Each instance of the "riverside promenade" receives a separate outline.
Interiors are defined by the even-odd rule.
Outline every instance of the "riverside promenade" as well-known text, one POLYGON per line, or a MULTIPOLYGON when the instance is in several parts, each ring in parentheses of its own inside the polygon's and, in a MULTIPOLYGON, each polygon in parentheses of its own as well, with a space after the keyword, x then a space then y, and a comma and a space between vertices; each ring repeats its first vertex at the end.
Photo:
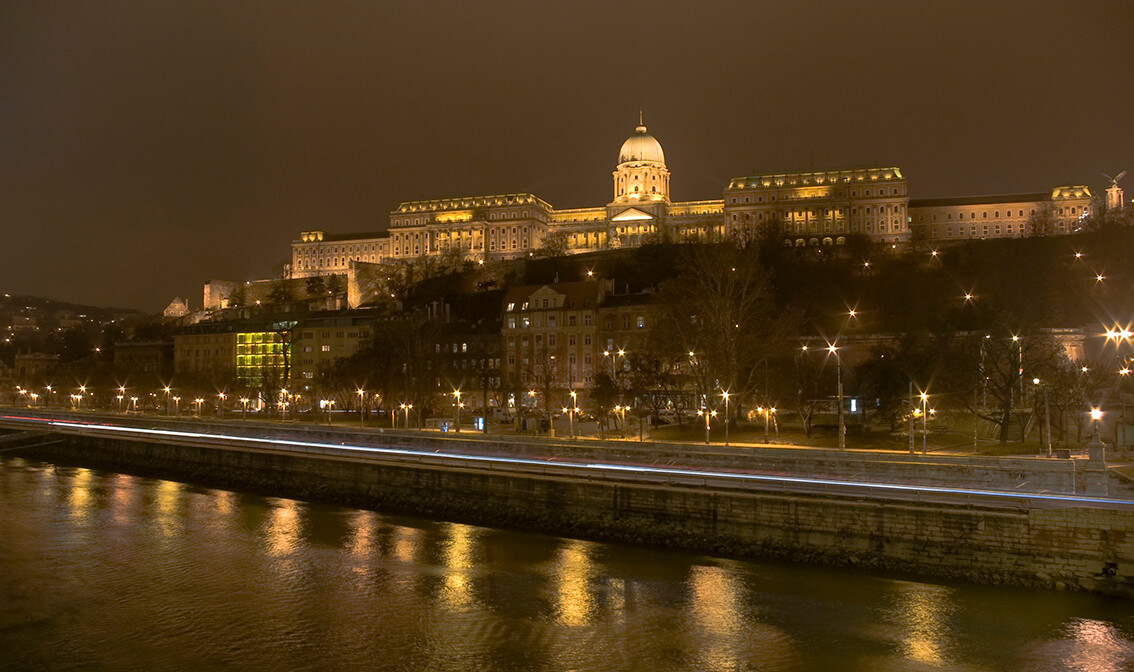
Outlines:
POLYGON ((470 522, 739 555, 761 556, 906 573, 1134 596, 1134 501, 1109 495, 1112 474, 1085 459, 1011 458, 906 454, 897 452, 520 438, 464 433, 457 435, 278 423, 210 422, 81 413, 40 413, 13 408, 0 413, 0 427, 19 433, 0 438, 0 450, 99 467, 133 470, 230 487, 249 487, 286 495, 348 502, 385 510, 413 512, 470 522))

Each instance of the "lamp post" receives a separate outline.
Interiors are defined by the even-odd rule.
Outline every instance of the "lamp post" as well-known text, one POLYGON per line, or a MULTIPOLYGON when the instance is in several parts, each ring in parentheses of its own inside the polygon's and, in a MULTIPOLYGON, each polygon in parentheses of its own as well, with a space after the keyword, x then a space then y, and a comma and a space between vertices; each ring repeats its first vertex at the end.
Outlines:
POLYGON ((365 391, 361 388, 356 391, 359 396, 359 407, 360 425, 360 429, 365 427, 364 411, 365 397, 365 391))
POLYGON ((1044 417, 1045 423, 1044 428, 1044 432, 1046 436, 1046 454, 1049 458, 1053 456, 1051 432, 1050 427, 1050 418, 1047 386, 1038 378, 1033 378, 1033 384, 1038 387, 1042 387, 1044 399, 1044 417))
MULTIPOLYGON (((536 404, 535 397, 535 393, 534 389, 529 389, 527 394, 529 399, 529 405, 534 412, 536 404)), ((536 422, 536 429, 535 433, 538 437, 539 431, 539 426, 536 422)), ((521 418, 523 416, 521 407, 521 418)))
POLYGON ((164 386, 163 390, 167 398, 167 417, 171 416, 170 415, 171 407, 171 388, 168 386, 164 386))
POLYGON ((705 444, 710 445, 710 418, 716 415, 716 411, 710 411, 707 409, 700 409, 698 412, 698 416, 703 416, 705 420, 705 444))
POLYGON ((1130 374, 1131 370, 1124 361, 1123 368, 1119 370, 1120 376, 1118 382, 1117 390, 1121 408, 1120 422, 1122 427, 1121 438, 1120 443, 1118 440, 1119 438, 1116 431, 1116 443, 1118 443, 1118 448, 1121 449, 1127 445, 1126 411, 1125 400, 1121 389, 1121 385, 1124 378, 1130 374))
POLYGON ((200 417, 201 413, 201 406, 204 400, 204 399, 199 397, 194 400, 194 404, 195 403, 197 407, 196 414, 197 417, 200 417))
POLYGON ((226 398, 226 394, 222 393, 217 394, 218 399, 217 406, 217 417, 223 417, 223 405, 226 398))
POLYGON ((459 434, 460 428, 460 412, 462 404, 461 403, 461 391, 458 389, 453 392, 455 400, 455 432, 459 434))
POLYGON ((327 414, 328 426, 332 425, 332 413, 335 402, 334 400, 324 400, 327 410, 327 414))
POLYGON ((53 389, 51 385, 46 385, 45 389, 47 393, 47 397, 45 403, 48 407, 52 404, 53 400, 53 389))
POLYGON ((835 356, 836 361, 837 381, 838 424, 838 446, 840 450, 845 450, 846 446, 845 439, 846 430, 844 416, 843 387, 841 377, 841 358, 836 345, 832 344, 828 346, 828 351, 835 356))
POLYGON ((572 389, 570 393, 571 399, 571 406, 569 410, 569 415, 571 438, 576 438, 574 418, 577 410, 577 390, 572 389))
POLYGON ((243 410, 243 418, 246 422, 247 418, 248 404, 249 400, 247 397, 241 397, 240 400, 243 410))
POLYGON ((118 401, 119 406, 118 411, 120 414, 123 413, 123 403, 124 395, 120 393, 116 397, 118 401))
POLYGON ((927 405, 928 399, 928 394, 925 392, 921 392, 920 397, 922 405, 921 412, 923 428, 922 455, 927 455, 927 434, 928 409, 927 405))
POLYGON ((181 397, 179 396, 173 396, 173 400, 175 408, 175 413, 179 418, 180 416, 179 404, 181 397))
POLYGON ((729 404, 730 392, 726 390, 721 393, 725 404, 724 430, 724 444, 727 448, 729 444, 729 421, 730 417, 729 412, 729 404))
POLYGON ((401 403, 400 408, 404 411, 405 419, 405 429, 409 430, 409 415, 413 405, 411 404, 401 403))

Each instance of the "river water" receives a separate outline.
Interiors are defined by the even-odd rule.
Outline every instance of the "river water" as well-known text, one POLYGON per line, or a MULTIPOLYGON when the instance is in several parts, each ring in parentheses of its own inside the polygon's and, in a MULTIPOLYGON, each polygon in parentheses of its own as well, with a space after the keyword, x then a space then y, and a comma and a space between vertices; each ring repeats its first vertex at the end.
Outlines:
POLYGON ((1134 603, 1083 595, 913 581, 860 573, 679 553, 433 521, 200 487, 169 481, 8 458, 0 460, 0 670, 650 670, 654 671, 773 670, 1134 670, 1134 603))

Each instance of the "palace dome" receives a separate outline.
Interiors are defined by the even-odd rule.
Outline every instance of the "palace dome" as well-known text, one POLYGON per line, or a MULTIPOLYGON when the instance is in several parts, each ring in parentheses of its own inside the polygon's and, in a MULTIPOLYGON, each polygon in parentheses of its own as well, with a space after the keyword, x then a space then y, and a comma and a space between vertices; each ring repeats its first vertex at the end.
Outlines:
POLYGON ((619 154, 618 164, 639 161, 644 161, 665 164, 664 154, 661 145, 652 135, 648 134, 646 126, 641 123, 635 128, 635 134, 627 139, 622 145, 619 154))

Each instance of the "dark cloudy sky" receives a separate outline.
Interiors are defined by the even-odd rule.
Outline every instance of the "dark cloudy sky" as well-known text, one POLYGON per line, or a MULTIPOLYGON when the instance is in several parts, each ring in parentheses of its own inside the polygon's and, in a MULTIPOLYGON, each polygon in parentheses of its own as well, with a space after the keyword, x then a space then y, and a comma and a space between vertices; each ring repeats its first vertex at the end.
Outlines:
POLYGON ((728 178, 745 173, 886 164, 902 166, 915 197, 1042 190, 1065 182, 1104 186, 1100 174, 1134 167, 1134 2, 1128 0, 928 2, 773 1, 703 2, 673 1, 447 2, 180 0, 176 2, 3 0, 0 4, 0 291, 159 311, 176 294, 199 306, 203 280, 265 278, 300 230, 367 231, 385 228, 389 211, 405 200, 530 190, 559 208, 606 204, 618 148, 644 107, 647 125, 665 149, 675 199, 719 198, 728 178))

